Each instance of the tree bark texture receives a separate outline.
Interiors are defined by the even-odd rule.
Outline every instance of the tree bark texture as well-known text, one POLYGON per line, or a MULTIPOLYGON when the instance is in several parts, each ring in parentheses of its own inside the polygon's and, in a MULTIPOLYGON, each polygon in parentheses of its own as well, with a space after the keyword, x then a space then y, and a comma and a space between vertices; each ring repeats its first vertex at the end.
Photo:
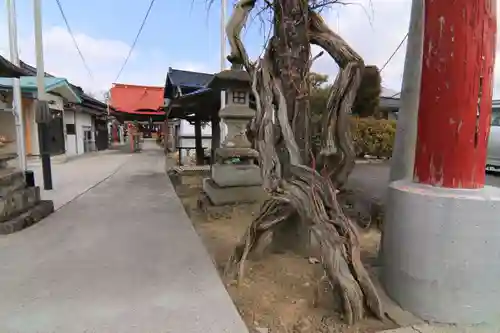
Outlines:
POLYGON ((283 84, 283 94, 285 98, 289 121, 297 143, 299 147, 302 160, 304 164, 309 165, 311 158, 310 154, 311 140, 310 126, 311 120, 309 102, 310 85, 308 77, 309 72, 310 48, 308 33, 308 9, 307 2, 303 0, 283 0, 274 2, 274 42, 274 72, 280 76, 283 84))
POLYGON ((357 228, 344 214, 336 198, 336 189, 344 184, 354 165, 355 156, 349 125, 349 116, 364 70, 363 60, 341 37, 331 31, 319 15, 310 8, 305 0, 275 0, 273 4, 274 16, 274 34, 267 45, 264 56, 255 63, 251 62, 241 41, 240 35, 248 17, 255 4, 256 0, 241 0, 236 4, 226 30, 231 47, 230 62, 243 64, 252 79, 252 90, 256 100, 256 115, 248 127, 259 155, 264 187, 272 197, 264 203, 258 216, 249 227, 237 246, 226 267, 226 273, 242 277, 246 260, 251 252, 258 251, 271 242, 282 223, 296 223, 298 219, 318 242, 323 268, 334 290, 340 291, 347 323, 359 322, 367 309, 383 320, 384 314, 379 296, 361 260, 357 228), (340 71, 331 90, 323 116, 322 147, 318 156, 311 156, 310 141, 309 84, 308 77, 311 65, 310 44, 318 44, 339 64, 340 71), (315 168, 319 162, 321 172, 317 172, 315 168))

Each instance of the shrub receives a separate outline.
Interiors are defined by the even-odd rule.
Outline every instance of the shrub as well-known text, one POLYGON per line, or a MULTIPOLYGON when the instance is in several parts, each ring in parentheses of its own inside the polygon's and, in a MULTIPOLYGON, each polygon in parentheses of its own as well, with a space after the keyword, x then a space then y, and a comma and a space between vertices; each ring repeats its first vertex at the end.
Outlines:
POLYGON ((352 135, 357 156, 361 156, 368 155, 378 157, 391 157, 396 130, 396 120, 376 119, 371 117, 365 118, 352 117, 352 135))
MULTIPOLYGON (((367 155, 382 158, 388 158, 392 156, 393 147, 396 130, 396 120, 376 119, 371 117, 365 118, 351 117, 351 131, 356 154, 359 158, 367 155)), ((320 134, 318 130, 316 130, 312 138, 313 150, 314 154, 320 151, 320 134)))
POLYGON ((377 66, 366 66, 363 75, 362 80, 357 93, 352 109, 352 114, 361 117, 376 117, 378 109, 381 91, 381 76, 377 66))

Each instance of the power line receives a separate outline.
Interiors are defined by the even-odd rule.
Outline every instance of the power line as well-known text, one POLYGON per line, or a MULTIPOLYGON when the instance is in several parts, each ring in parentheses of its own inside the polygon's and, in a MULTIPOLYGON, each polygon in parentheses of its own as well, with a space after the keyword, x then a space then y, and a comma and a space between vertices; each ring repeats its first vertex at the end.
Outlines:
POLYGON ((123 71, 128 62, 129 59, 134 49, 147 20, 152 8, 155 1, 156 0, 151 0, 149 6, 149 7, 143 20, 136 36, 131 47, 127 56, 114 81, 115 82, 117 82, 123 71))
POLYGON ((67 29, 72 39, 74 45, 77 50, 80 57, 88 73, 92 80, 94 80, 94 77, 90 68, 87 63, 84 56, 79 47, 75 37, 62 7, 60 0, 56 0, 59 10, 62 16, 65 23, 67 29))
POLYGON ((380 70, 380 72, 382 72, 390 62, 401 47, 405 41, 408 37, 409 32, 408 31, 396 49, 389 58, 384 64, 380 70))

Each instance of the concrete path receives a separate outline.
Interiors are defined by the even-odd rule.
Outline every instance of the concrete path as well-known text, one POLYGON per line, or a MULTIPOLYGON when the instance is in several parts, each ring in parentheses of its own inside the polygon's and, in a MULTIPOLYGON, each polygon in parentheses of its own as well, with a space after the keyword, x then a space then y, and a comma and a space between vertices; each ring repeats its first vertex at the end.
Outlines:
MULTIPOLYGON (((368 199, 377 201, 382 203, 385 199, 385 195, 389 181, 390 166, 389 161, 385 163, 378 163, 356 164, 354 169, 348 180, 347 187, 359 193, 368 199)), ((487 185, 500 187, 500 173, 495 174, 486 174, 486 181, 487 185)))
MULTIPOLYGON (((64 206, 40 223, 19 233, 0 238, 0 332, 19 333, 51 332, 80 333, 84 332, 157 333, 220 333, 224 332, 245 333, 247 329, 222 284, 210 258, 191 224, 164 171, 164 158, 161 150, 146 142, 142 153, 134 155, 113 175, 75 200, 64 206)), ((76 186, 83 186, 79 179, 76 186)))
POLYGON ((453 326, 435 325, 437 326, 429 325, 418 325, 416 326, 406 327, 402 328, 384 331, 379 333, 490 333, 499 332, 497 328, 483 326, 463 327, 453 326))
POLYGON ((43 177, 41 164, 30 165, 29 169, 34 171, 36 184, 42 189, 41 194, 43 199, 49 200, 53 200, 55 209, 58 209, 109 177, 117 171, 132 155, 124 153, 118 150, 109 150, 96 153, 70 160, 64 163, 54 163, 51 165, 53 182, 53 190, 47 191, 43 191, 43 177))

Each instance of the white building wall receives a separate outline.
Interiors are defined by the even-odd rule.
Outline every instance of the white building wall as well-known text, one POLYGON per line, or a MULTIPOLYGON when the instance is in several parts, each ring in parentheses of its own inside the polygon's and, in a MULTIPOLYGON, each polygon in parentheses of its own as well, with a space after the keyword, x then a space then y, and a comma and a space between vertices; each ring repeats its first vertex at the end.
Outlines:
MULTIPOLYGON (((180 138, 179 143, 180 147, 195 147, 195 130, 194 125, 191 125, 187 120, 181 120, 180 125, 180 138)), ((207 149, 211 149, 211 138, 212 130, 210 124, 205 125, 207 126, 202 127, 202 146, 207 149)), ((188 152, 187 150, 183 149, 180 151, 182 163, 186 163, 187 159, 187 154, 190 154, 193 158, 195 155, 194 149, 188 152)))
POLYGON ((66 150, 66 154, 69 156, 74 156, 83 153, 83 150, 78 150, 78 138, 77 134, 67 134, 66 125, 69 124, 75 124, 75 133, 77 132, 76 121, 75 116, 76 118, 75 112, 71 110, 66 110, 64 113, 64 119, 66 150))
POLYGON ((64 110, 64 103, 63 98, 57 95, 53 95, 49 93, 47 94, 46 94, 49 105, 50 108, 55 110, 62 111, 64 110))
MULTIPOLYGON (((181 149, 181 160, 183 164, 187 162, 187 159, 188 155, 194 158, 195 158, 195 138, 193 137, 189 137, 187 138, 185 137, 180 139, 180 147, 192 148, 194 149, 189 150, 185 149, 181 149)), ((202 146, 207 149, 211 149, 211 137, 206 138, 206 137, 202 139, 202 146)))
POLYGON ((93 124, 91 115, 84 113, 80 112, 76 112, 72 110, 66 110, 64 113, 64 126, 65 130, 66 150, 66 155, 71 156, 80 155, 85 153, 85 145, 84 143, 85 139, 84 132, 87 128, 92 131, 92 138, 94 138, 93 124), (67 134, 66 124, 75 124, 75 134, 67 134))
POLYGON ((83 154, 84 152, 84 144, 85 138, 84 134, 85 130, 91 130, 92 136, 92 140, 94 137, 94 131, 93 126, 92 119, 91 115, 85 113, 77 112, 76 113, 76 123, 75 128, 76 126, 77 148, 78 154, 83 154))
MULTIPOLYGON (((180 136, 190 136, 194 137, 195 136, 195 132, 194 125, 191 125, 188 121, 184 120, 181 120, 180 125, 180 136)), ((202 136, 211 136, 212 132, 210 124, 205 125, 207 126, 202 127, 202 136)))

